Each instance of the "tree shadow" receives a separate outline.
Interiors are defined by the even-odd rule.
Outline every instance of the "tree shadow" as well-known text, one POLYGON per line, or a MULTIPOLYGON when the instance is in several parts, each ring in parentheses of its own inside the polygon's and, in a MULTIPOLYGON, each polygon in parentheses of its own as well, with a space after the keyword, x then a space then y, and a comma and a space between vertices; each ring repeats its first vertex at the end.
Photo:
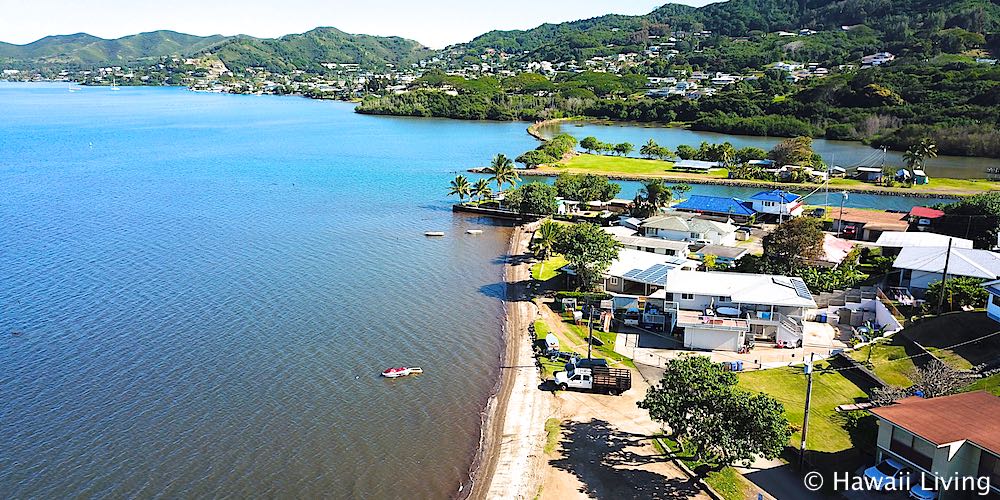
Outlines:
POLYGON ((631 449, 645 445, 652 437, 621 431, 603 420, 593 419, 588 422, 573 422, 566 424, 561 442, 563 458, 549 460, 552 466, 570 473, 579 479, 582 484, 580 492, 590 497, 605 498, 657 499, 664 498, 688 498, 698 493, 700 489, 696 482, 686 477, 668 477, 655 472, 636 468, 646 465, 666 461, 668 457, 657 455, 645 455, 637 453, 631 449))

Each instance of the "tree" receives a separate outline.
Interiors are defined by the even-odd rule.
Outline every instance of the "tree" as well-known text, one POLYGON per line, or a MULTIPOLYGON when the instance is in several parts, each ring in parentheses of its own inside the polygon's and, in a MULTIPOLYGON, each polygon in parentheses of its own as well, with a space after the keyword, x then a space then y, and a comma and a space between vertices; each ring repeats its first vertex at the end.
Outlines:
POLYGON ((618 256, 620 244, 613 236, 594 224, 586 223, 579 223, 562 230, 555 251, 564 255, 572 267, 580 281, 580 287, 585 290, 591 290, 596 289, 610 265, 618 256))
POLYGON ((813 259, 823 256, 824 252, 823 246, 825 238, 820 221, 813 218, 799 217, 785 221, 764 237, 763 244, 765 257, 790 262, 813 259))
POLYGON ((493 193, 488 180, 484 178, 480 178, 471 186, 471 196, 478 199, 480 202, 487 198, 491 197, 493 193))
POLYGON ((698 458, 723 466, 752 460, 756 455, 772 458, 778 455, 787 443, 791 434, 782 404, 765 394, 752 394, 737 387, 738 378, 731 372, 723 370, 722 365, 705 356, 687 355, 667 361, 661 381, 648 390, 645 398, 636 405, 649 411, 651 419, 666 424, 674 436, 695 446, 698 458))
POLYGON ((640 148, 640 155, 648 159, 651 159, 660 155, 657 154, 661 148, 653 139, 649 139, 647 143, 640 148))
POLYGON ((503 154, 499 154, 494 157, 490 166, 484 170, 491 175, 490 180, 497 184, 497 194, 503 193, 503 186, 510 183, 512 187, 520 180, 519 175, 515 168, 513 162, 503 154))
POLYGON ((555 187, 549 184, 540 182, 532 182, 521 186, 508 192, 506 199, 509 208, 522 214, 541 215, 551 215, 555 213, 558 207, 558 203, 556 197, 557 192, 555 187))
POLYGON ((693 159, 698 155, 698 150, 686 144, 682 144, 677 147, 676 152, 676 156, 682 159, 687 160, 693 159))
POLYGON ((815 153, 812 148, 812 137, 801 136, 783 140, 772 148, 768 155, 770 159, 775 160, 778 165, 818 166, 817 161, 822 164, 822 160, 815 153))
POLYGON ((555 185, 559 196, 567 199, 585 202, 598 200, 605 201, 612 199, 618 194, 621 188, 619 184, 610 182, 608 177, 591 174, 581 175, 577 174, 563 173, 556 178, 555 185))
POLYGON ((622 142, 614 146, 614 152, 622 156, 626 156, 631 153, 634 149, 634 144, 627 142, 622 142))
POLYGON ((673 192, 663 179, 643 180, 643 186, 637 194, 634 200, 635 207, 634 214, 638 217, 645 218, 659 213, 660 211, 668 206, 673 197, 673 192))
POLYGON ((917 367, 910 373, 909 377, 913 384, 908 388, 893 387, 877 388, 872 393, 871 402, 876 406, 886 406, 906 397, 919 393, 921 397, 929 399, 958 393, 970 384, 975 381, 976 376, 973 372, 957 370, 936 359, 933 359, 924 365, 917 367))
POLYGON ((558 160, 543 151, 535 149, 526 152, 517 157, 515 161, 523 164, 529 168, 533 168, 543 164, 554 163, 558 160))
POLYGON ((552 254, 560 237, 562 225, 550 219, 542 221, 532 240, 532 250, 539 259, 544 260, 549 258, 552 254))
MULTIPOLYGON (((960 276, 948 278, 944 287, 944 302, 947 306, 945 311, 955 311, 967 306, 976 307, 983 307, 989 297, 989 292, 982 286, 983 280, 977 278, 960 276)), ((930 284, 925 295, 928 304, 938 304, 942 293, 942 281, 938 280, 930 284)))
POLYGON ((587 152, 591 154, 596 151, 600 149, 601 142, 597 138, 592 136, 588 136, 580 141, 580 146, 587 152))
POLYGON ((998 244, 998 232, 1000 232, 1000 192, 994 191, 963 198, 957 202, 937 207, 944 211, 945 215, 936 223, 937 231, 944 234, 973 240, 977 248, 989 249, 998 244))
POLYGON ((450 183, 450 188, 448 194, 449 196, 456 195, 460 198, 460 202, 464 201, 464 197, 471 196, 471 186, 467 178, 463 175, 458 175, 450 183))

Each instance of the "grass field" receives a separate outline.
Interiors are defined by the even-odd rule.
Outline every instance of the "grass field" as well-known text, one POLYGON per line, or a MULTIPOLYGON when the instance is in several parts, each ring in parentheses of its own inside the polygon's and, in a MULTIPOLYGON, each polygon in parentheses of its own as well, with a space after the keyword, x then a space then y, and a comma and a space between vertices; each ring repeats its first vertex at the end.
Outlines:
MULTIPOLYGON (((848 432, 843 428, 844 418, 834 410, 838 405, 854 403, 859 399, 868 397, 863 391, 838 372, 823 372, 822 368, 829 366, 824 363, 817 363, 813 387, 808 445, 808 449, 829 452, 836 452, 853 447, 848 432)), ((796 430, 790 441, 790 445, 797 446, 801 439, 801 429, 803 421, 806 386, 806 378, 801 367, 787 367, 748 372, 739 374, 739 386, 751 391, 764 392, 779 400, 785 407, 786 417, 796 430)))
POLYGON ((531 274, 533 279, 541 281, 547 281, 561 274, 559 270, 568 263, 566 259, 560 255, 555 255, 546 260, 535 264, 531 268, 531 274))
MULTIPOLYGON (((915 369, 914 361, 908 358, 908 354, 902 344, 903 340, 895 336, 889 343, 875 345, 870 358, 872 369, 878 377, 889 384, 905 388, 913 384, 908 375, 915 369)), ((851 352, 850 356, 854 359, 863 363, 869 359, 869 351, 873 347, 869 345, 851 352)))
POLYGON ((673 163, 668 161, 640 159, 636 158, 598 155, 583 154, 572 157, 568 162, 559 165, 558 170, 565 170, 577 172, 632 175, 662 175, 673 167, 673 163))
MULTIPOLYGON (((636 368, 631 359, 621 355, 614 351, 614 345, 616 340, 617 334, 609 332, 603 332, 595 329, 593 334, 595 338, 600 340, 603 345, 593 345, 592 352, 594 357, 604 358, 609 360, 609 365, 613 361, 630 368, 636 368)), ((575 343, 581 343, 586 344, 588 339, 588 327, 577 325, 570 321, 565 321, 567 328, 575 338, 575 343)), ((586 345, 583 345, 581 354, 586 355, 586 345)))
MULTIPOLYGON (((741 500, 752 497, 753 485, 732 467, 726 467, 708 472, 702 479, 726 500, 741 500)), ((687 452, 683 451, 677 442, 665 436, 659 436, 653 442, 654 448, 660 453, 665 455, 669 453, 674 455, 692 471, 703 465, 711 465, 697 459, 687 452)))

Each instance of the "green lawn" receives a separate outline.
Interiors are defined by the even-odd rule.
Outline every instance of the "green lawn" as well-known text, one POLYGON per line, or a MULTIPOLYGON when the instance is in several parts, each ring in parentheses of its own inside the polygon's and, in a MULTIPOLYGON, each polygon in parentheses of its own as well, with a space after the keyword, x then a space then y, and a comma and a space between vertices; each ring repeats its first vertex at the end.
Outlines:
POLYGON ((533 279, 541 281, 547 281, 561 274, 559 270, 568 264, 568 262, 562 255, 555 255, 546 260, 535 264, 531 268, 531 274, 533 279))
POLYGON ((561 434, 561 420, 554 418, 550 418, 546 420, 544 427, 546 431, 546 443, 543 451, 547 454, 552 454, 555 450, 559 443, 559 439, 561 434))
MULTIPOLYGON (((595 341, 592 350, 592 355, 597 358, 604 358, 609 360, 609 365, 612 360, 630 368, 636 368, 631 359, 621 355, 614 351, 614 345, 618 334, 611 332, 602 332, 595 328, 593 334, 595 338, 600 340, 604 345, 598 346, 595 341)), ((586 355, 586 345, 588 338, 588 329, 586 325, 582 326, 577 325, 570 321, 564 321, 568 329, 575 338, 573 343, 580 343, 585 344, 579 349, 581 354, 586 355)))
POLYGON ((950 365, 959 369, 967 369, 975 365, 1000 358, 1000 334, 977 341, 975 340, 991 333, 1000 331, 1000 325, 986 316, 985 312, 977 311, 975 312, 954 312, 923 320, 906 328, 900 333, 920 344, 950 365), (958 347, 950 347, 958 344, 965 344, 958 347))
MULTIPOLYGON (((834 410, 838 405, 854 403, 857 399, 868 398, 865 393, 838 372, 822 372, 827 363, 817 363, 814 378, 808 445, 808 449, 829 452, 836 452, 853 447, 848 433, 843 427, 844 419, 834 410)), ((785 407, 785 415, 796 430, 789 443, 797 447, 801 439, 801 429, 803 421, 806 384, 806 377, 803 373, 803 367, 776 368, 739 374, 739 386, 749 390, 763 392, 777 398, 785 407)))
MULTIPOLYGON (((717 471, 710 471, 703 477, 704 481, 723 497, 727 500, 742 500, 749 498, 754 489, 753 484, 732 467, 725 467, 717 471)), ((711 465, 694 458, 690 453, 683 451, 677 442, 665 436, 660 436, 653 440, 654 448, 660 453, 665 455, 669 452, 676 455, 678 459, 693 471, 703 465, 711 465)))
MULTIPOLYGON (((876 375, 889 384, 905 388, 912 385, 909 375, 916 368, 912 359, 902 359, 909 356, 902 344, 903 340, 895 337, 891 341, 875 346, 870 359, 872 368, 876 375)), ((850 356, 854 359, 863 363, 868 359, 869 351, 872 347, 869 345, 851 352, 850 356)))
POLYGON ((1000 397, 1000 372, 989 377, 981 379, 967 388, 968 391, 984 390, 1000 397))
POLYGON ((661 175, 672 168, 673 163, 668 161, 642 159, 626 157, 586 154, 582 154, 572 157, 568 162, 559 165, 559 170, 565 170, 592 173, 638 175, 661 175))

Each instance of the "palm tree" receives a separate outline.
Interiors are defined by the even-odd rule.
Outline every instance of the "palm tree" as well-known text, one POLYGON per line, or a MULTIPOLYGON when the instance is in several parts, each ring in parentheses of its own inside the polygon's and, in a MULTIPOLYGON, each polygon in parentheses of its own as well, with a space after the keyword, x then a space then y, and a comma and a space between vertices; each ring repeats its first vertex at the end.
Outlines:
POLYGON ((660 147, 653 139, 649 139, 647 143, 640 148, 640 154, 645 157, 650 159, 657 155, 658 151, 660 147))
POLYGON ((917 147, 920 155, 922 159, 921 164, 922 168, 924 166, 923 159, 934 158, 938 156, 936 144, 933 143, 930 138, 925 138, 920 141, 917 147))
POLYGON ((450 183, 450 188, 448 194, 449 196, 456 195, 460 198, 460 202, 462 202, 466 196, 471 196, 471 186, 469 183, 467 178, 463 175, 458 175, 450 183))
POLYGON ((519 175, 513 163, 509 158, 502 154, 498 154, 493 160, 491 164, 485 171, 491 175, 490 180, 496 182, 498 189, 498 194, 502 194, 504 184, 510 184, 513 188, 520 179, 519 175))
POLYGON ((483 178, 479 178, 471 187, 471 196, 477 198, 481 203, 484 199, 492 196, 492 190, 487 179, 483 178))
POLYGON ((663 179, 654 179, 643 182, 643 188, 640 189, 636 197, 636 205, 640 208, 640 212, 650 215, 655 215, 668 206, 674 195, 663 179))
POLYGON ((920 166, 923 160, 917 146, 913 146, 905 151, 902 156, 908 167, 911 171, 920 166))
POLYGON ((535 234, 532 241, 533 250, 538 258, 542 260, 548 259, 551 255, 560 235, 561 229, 560 225, 551 219, 546 219, 541 224, 535 234))

